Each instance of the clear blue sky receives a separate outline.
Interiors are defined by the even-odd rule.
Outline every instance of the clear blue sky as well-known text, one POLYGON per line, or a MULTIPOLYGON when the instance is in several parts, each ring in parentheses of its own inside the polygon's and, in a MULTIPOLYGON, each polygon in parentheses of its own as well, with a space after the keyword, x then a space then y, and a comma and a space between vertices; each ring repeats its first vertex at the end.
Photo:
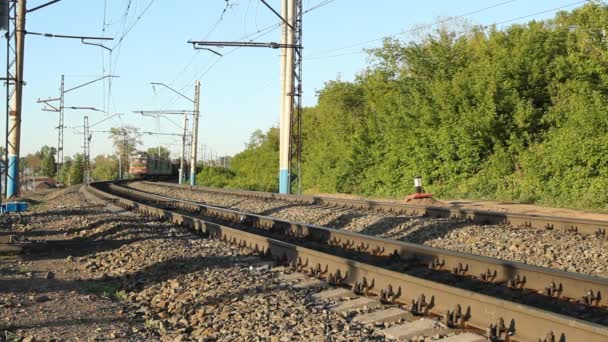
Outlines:
MULTIPOLYGON (((135 109, 191 109, 190 103, 159 87, 154 91, 148 83, 152 81, 165 82, 193 97, 194 80, 198 78, 202 83, 200 143, 210 145, 218 154, 233 154, 241 150, 252 132, 257 129, 266 129, 277 124, 279 115, 279 59, 277 50, 263 49, 239 49, 220 59, 213 54, 203 51, 196 52, 185 42, 189 39, 238 40, 278 21, 258 0, 232 0, 233 6, 224 13, 223 20, 218 21, 226 0, 107 0, 106 36, 120 37, 125 30, 132 28, 112 55, 112 73, 121 77, 113 82, 109 109, 111 113, 125 113, 123 117, 111 119, 93 128, 105 130, 123 123, 130 123, 146 131, 157 131, 160 125, 154 120, 130 113, 135 109), (149 9, 137 19, 151 1, 149 9)), ((441 18, 460 15, 503 3, 497 7, 466 16, 473 24, 492 24, 572 4, 577 0, 518 0, 509 2, 505 0, 445 0, 423 1, 389 0, 366 1, 360 0, 336 0, 304 16, 304 40, 305 52, 304 77, 305 105, 315 105, 315 93, 328 81, 338 77, 349 81, 367 65, 366 55, 360 49, 378 46, 381 37, 409 30, 418 25, 431 24, 441 18)), ((57 113, 43 112, 37 98, 58 97, 61 73, 66 75, 66 89, 91 80, 110 70, 109 54, 96 47, 83 45, 78 41, 45 38, 29 35, 26 42, 24 102, 22 136, 22 155, 35 151, 42 145, 57 146, 57 113)), ((27 16, 27 31, 98 36, 103 34, 104 0, 65 0, 27 16)), ((102 109, 107 108, 108 84, 99 83, 66 94, 66 106, 90 106, 102 109)), ((66 110, 66 126, 80 126, 86 114, 93 124, 105 118, 103 113, 66 110)), ((91 154, 111 153, 113 149, 106 133, 94 133, 91 154)), ((81 151, 82 135, 76 135, 72 129, 65 129, 65 156, 81 151)), ((169 147, 175 154, 179 149, 178 138, 146 136, 144 140, 145 148, 162 144, 169 147)), ((179 133, 179 127, 161 118, 160 127, 164 132, 179 133)), ((509 23, 552 17, 554 10, 509 23)), ((257 40, 262 41, 279 41, 278 29, 257 40)), ((324 0, 304 0, 304 8, 310 8, 324 0)), ((41 4, 48 0, 30 0, 28 8, 41 4)), ((280 0, 270 0, 270 4, 279 9, 280 0)), ((416 38, 410 34, 402 34, 401 38, 408 40, 416 38)), ((180 125, 182 119, 176 116, 172 118, 180 125)), ((4 128, 4 105, 2 105, 2 124, 4 128)), ((582 4, 565 8, 569 10, 582 4)))

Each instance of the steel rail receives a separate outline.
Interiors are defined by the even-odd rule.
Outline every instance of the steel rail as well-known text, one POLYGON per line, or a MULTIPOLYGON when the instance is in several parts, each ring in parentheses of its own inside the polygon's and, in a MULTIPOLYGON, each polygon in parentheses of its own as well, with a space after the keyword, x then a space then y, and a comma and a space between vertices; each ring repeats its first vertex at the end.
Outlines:
POLYGON ((147 199, 163 204, 217 218, 268 230, 273 229, 282 229, 285 235, 298 237, 350 250, 388 259, 397 257, 406 262, 413 260, 437 271, 447 271, 465 277, 472 277, 482 282, 504 285, 515 290, 535 292, 566 301, 578 301, 593 306, 606 305, 600 301, 608 294, 608 279, 530 265, 522 263, 454 251, 362 234, 308 224, 291 222, 267 216, 263 216, 235 210, 207 205, 196 202, 178 199, 112 184, 109 184, 111 190, 124 195, 147 199))
POLYGON ((392 288, 401 290, 396 302, 411 305, 410 310, 417 314, 443 316, 445 321, 456 322, 460 328, 475 328, 484 330, 493 325, 504 326, 509 341, 534 342, 552 332, 561 341, 601 342, 608 340, 608 328, 576 319, 503 300, 377 267, 258 235, 148 205, 113 194, 102 189, 108 182, 90 183, 87 189, 93 194, 124 208, 159 219, 165 219, 219 239, 253 249, 280 262, 291 261, 294 268, 322 279, 334 280, 339 279, 338 283, 360 289, 362 284, 366 284, 365 291, 367 295, 381 297, 384 292, 392 288))
POLYGON ((186 188, 194 191, 199 190, 219 194, 226 194, 284 201, 296 203, 343 207, 420 216, 435 218, 463 219, 480 224, 502 224, 517 227, 531 227, 529 228, 564 230, 569 232, 605 236, 608 228, 608 221, 563 217, 544 215, 489 211, 469 209, 438 207, 438 206, 413 204, 363 199, 350 199, 320 196, 290 195, 244 190, 214 188, 198 186, 194 187, 169 183, 155 182, 143 182, 151 184, 175 188, 186 188))

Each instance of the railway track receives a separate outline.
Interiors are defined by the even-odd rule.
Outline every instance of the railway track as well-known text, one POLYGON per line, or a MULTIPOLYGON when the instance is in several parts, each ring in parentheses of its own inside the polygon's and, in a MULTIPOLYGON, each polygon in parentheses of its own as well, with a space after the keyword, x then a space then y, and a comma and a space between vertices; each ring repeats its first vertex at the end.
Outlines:
POLYGON ((485 331, 488 337, 494 340, 527 341, 552 340, 546 336, 555 336, 555 341, 608 341, 608 312, 602 297, 608 289, 608 280, 589 276, 541 268, 513 262, 488 258, 309 225, 289 222, 267 217, 167 197, 127 188, 114 183, 95 183, 90 186, 89 191, 124 208, 190 227, 204 234, 230 242, 249 247, 293 269, 324 280, 334 285, 349 287, 360 294, 377 298, 383 302, 404 304, 412 314, 440 316, 445 324, 452 328, 464 328, 485 331))
POLYGON ((605 236, 608 229, 608 221, 595 220, 544 215, 488 211, 414 204, 385 201, 379 201, 363 199, 353 199, 317 196, 286 195, 282 194, 243 190, 227 189, 182 185, 159 182, 142 182, 169 188, 181 188, 224 195, 231 195, 271 200, 279 200, 293 203, 328 206, 332 207, 368 210, 413 216, 420 216, 432 218, 445 218, 463 220, 478 224, 501 224, 542 229, 549 229, 562 230, 570 232, 600 236, 605 236))

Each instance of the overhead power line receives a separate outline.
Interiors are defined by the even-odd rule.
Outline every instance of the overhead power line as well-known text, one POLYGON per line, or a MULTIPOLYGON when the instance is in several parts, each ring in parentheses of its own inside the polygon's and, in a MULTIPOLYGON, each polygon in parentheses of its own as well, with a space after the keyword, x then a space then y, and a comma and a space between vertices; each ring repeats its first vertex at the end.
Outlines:
MULTIPOLYGON (((338 51, 345 50, 356 47, 362 46, 381 41, 387 38, 399 36, 414 32, 421 29, 426 28, 431 28, 438 25, 476 14, 511 3, 518 1, 516 0, 508 0, 489 6, 469 12, 459 15, 447 18, 433 22, 433 23, 416 27, 403 31, 381 37, 368 40, 354 43, 347 45, 335 48, 320 51, 319 54, 329 53, 333 53, 338 51)), ((310 55, 305 57, 306 58, 310 58, 310 55)))
POLYGON ((137 24, 147 12, 151 7, 155 1, 156 0, 150 0, 146 7, 142 10, 135 20, 129 27, 126 31, 123 32, 121 36, 118 40, 116 44, 112 49, 114 49, 121 44, 131 31, 137 24))
MULTIPOLYGON (((544 14, 556 11, 578 5, 588 2, 592 0, 582 0, 538 12, 501 21, 479 26, 477 27, 488 28, 494 26, 503 25, 503 24, 544 14)), ((325 50, 325 52, 337 52, 351 48, 360 46, 388 38, 398 36, 419 29, 419 27, 398 33, 386 36, 387 37, 367 41, 329 50, 325 50)), ((516 1, 518 0, 511 0, 465 14, 455 17, 451 17, 431 24, 425 25, 421 28, 429 28, 446 22, 452 20, 474 14, 512 2, 516 1)), ((307 60, 326 59, 367 53, 363 50, 358 50, 356 51, 330 54, 326 55, 310 55, 303 58, 307 60)), ((469 31, 463 31, 459 34, 463 34, 469 31)))
POLYGON ((46 7, 61 1, 62 0, 54 0, 50 1, 41 5, 35 7, 27 10, 27 13, 30 13, 46 7))
POLYGON ((592 1, 590 0, 582 0, 584 1, 580 1, 568 4, 550 9, 523 16, 495 23, 492 25, 500 25, 511 22, 539 15, 544 14, 555 11, 574 6, 592 1))
POLYGON ((304 10, 302 14, 306 14, 307 13, 315 10, 331 3, 335 1, 336 0, 325 0, 305 10, 304 10))
MULTIPOLYGON (((222 53, 222 56, 219 56, 206 67, 201 68, 202 71, 185 83, 180 89, 183 90, 190 86, 194 79, 200 79, 210 72, 222 59, 240 49, 242 47, 235 47, 227 52, 222 53)), ((239 40, 247 40, 251 41, 255 39, 259 39, 281 27, 282 20, 280 21, 257 30, 257 31, 247 34, 239 38, 239 40)), ((185 72, 194 62, 199 51, 197 49, 191 58, 187 63, 185 67, 179 72, 175 79, 170 82, 169 85, 173 85, 185 72)), ((306 14, 330 4, 337 0, 324 0, 310 7, 302 12, 302 14, 306 14)), ((217 28, 216 24, 212 29, 202 40, 206 40, 211 33, 217 28)), ((174 97, 167 106, 173 105, 178 97, 174 97)), ((228 8, 225 8, 221 15, 222 16, 228 8)), ((219 19, 217 23, 219 26, 219 19)))

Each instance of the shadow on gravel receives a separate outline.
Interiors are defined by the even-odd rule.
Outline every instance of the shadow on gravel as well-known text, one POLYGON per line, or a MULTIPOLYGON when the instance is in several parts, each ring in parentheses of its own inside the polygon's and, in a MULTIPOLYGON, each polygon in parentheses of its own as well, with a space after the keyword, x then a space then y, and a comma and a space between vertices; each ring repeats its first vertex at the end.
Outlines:
POLYGON ((45 211, 43 212, 29 213, 23 216, 25 218, 44 217, 48 217, 52 215, 65 216, 70 216, 74 215, 81 216, 90 216, 99 215, 99 212, 90 209, 93 208, 97 208, 101 209, 102 207, 94 206, 85 209, 75 208, 57 209, 45 211))
MULTIPOLYGON (((398 240, 419 244, 423 244, 428 241, 435 240, 439 238, 443 238, 453 231, 461 229, 468 226, 474 225, 474 223, 464 221, 444 220, 446 221, 437 222, 432 224, 428 224, 424 227, 405 234, 399 234, 398 240)), ((413 231, 414 227, 411 228, 413 231)))
POLYGON ((129 291, 140 290, 149 286, 179 277, 183 275, 190 274, 206 269, 218 269, 234 267, 236 258, 235 256, 197 256, 195 257, 181 257, 155 263, 136 272, 127 274, 123 276, 108 279, 107 281, 117 284, 121 288, 129 291))
POLYGON ((22 202, 26 202, 31 205, 37 205, 43 203, 42 201, 37 200, 30 198, 22 198, 21 200, 22 202))
POLYGON ((119 219, 115 218, 106 218, 98 220, 87 225, 75 228, 71 228, 65 229, 64 228, 53 230, 33 230, 24 232, 14 233, 14 234, 25 237, 41 237, 59 235, 65 235, 70 236, 77 235, 83 231, 95 229, 100 227, 104 225, 119 221, 124 221, 124 218, 119 219))
MULTIPOLYGON (((180 257, 158 262, 136 271, 119 276, 105 276, 99 279, 72 280, 68 281, 57 279, 45 279, 43 275, 36 275, 32 278, 10 279, 0 279, 0 293, 20 293, 56 291, 67 292, 74 291, 84 294, 95 294, 112 297, 118 290, 135 291, 184 275, 191 274, 206 269, 212 269, 233 267, 239 258, 245 260, 249 256, 241 255, 239 256, 212 256, 180 257)), ((104 275, 99 271, 98 276, 104 275)))
POLYGON ((147 237, 145 238, 138 238, 126 240, 101 240, 97 241, 83 240, 54 240, 37 243, 33 243, 29 245, 24 246, 24 254, 20 257, 25 261, 46 260, 67 258, 69 256, 76 257, 80 257, 96 253, 117 249, 125 245, 148 239, 158 238, 156 237, 147 237))
POLYGON ((278 213, 279 212, 283 210, 295 207, 298 207, 302 205, 296 204, 285 204, 287 205, 283 205, 269 209, 259 212, 258 215, 267 216, 278 213))
MULTIPOLYGON (((99 215, 99 212, 86 211, 82 209, 69 209, 67 210, 54 210, 43 213, 36 213, 14 214, 3 216, 2 224, 0 232, 0 236, 5 235, 16 235, 26 237, 37 237, 50 236, 69 232, 70 234, 78 232, 79 230, 92 229, 92 228, 83 227, 79 228, 72 228, 65 230, 46 230, 34 229, 27 231, 14 231, 14 225, 36 225, 38 226, 47 224, 58 223, 59 221, 72 215, 87 216, 92 216, 99 215)), ((117 220, 115 218, 111 220, 117 220)))
POLYGON ((50 321, 42 322, 32 322, 31 324, 27 324, 9 325, 2 329, 10 330, 14 330, 44 328, 62 327, 77 326, 81 326, 93 324, 116 323, 123 321, 125 319, 120 317, 114 318, 91 318, 69 319, 59 319, 50 321))
POLYGON ((16 233, 17 236, 31 239, 24 246, 23 259, 27 261, 65 258, 69 256, 78 257, 89 255, 94 253, 116 249, 126 245, 144 240, 164 238, 168 237, 168 230, 163 225, 148 225, 135 218, 131 219, 123 217, 117 218, 108 217, 98 220, 77 228, 50 230, 35 230, 16 233), (106 225, 112 225, 104 229, 96 230, 106 225), (65 238, 55 239, 60 236, 65 238))
POLYGON ((332 228, 341 229, 346 227, 355 220, 366 216, 365 214, 357 213, 353 212, 350 212, 343 214, 335 218, 326 224, 323 225, 330 228, 332 228))

